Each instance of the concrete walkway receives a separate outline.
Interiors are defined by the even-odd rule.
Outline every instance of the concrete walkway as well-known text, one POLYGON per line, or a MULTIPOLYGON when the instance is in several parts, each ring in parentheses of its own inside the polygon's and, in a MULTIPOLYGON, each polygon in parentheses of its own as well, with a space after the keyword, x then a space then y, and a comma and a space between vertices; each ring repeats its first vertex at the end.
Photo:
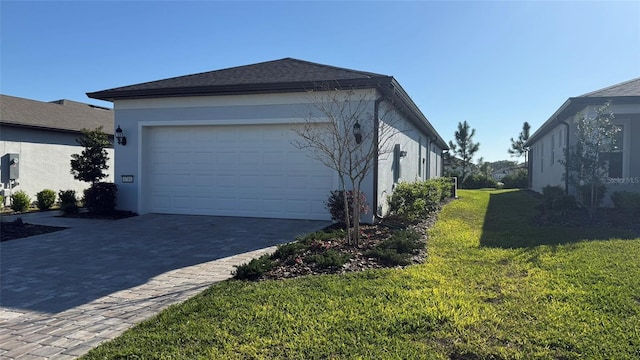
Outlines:
MULTIPOLYGON (((318 221, 192 216, 152 214, 115 221, 60 218, 54 213, 21 216, 24 222, 56 226, 69 226, 66 230, 0 243, 0 359, 72 359, 84 354, 102 342, 115 338, 136 324, 151 317, 169 306, 186 300, 215 283, 229 278, 235 266, 276 249, 275 245, 293 240, 297 235, 314 231, 326 226, 329 222, 318 221)), ((11 221, 13 218, 4 217, 1 221, 11 221)))

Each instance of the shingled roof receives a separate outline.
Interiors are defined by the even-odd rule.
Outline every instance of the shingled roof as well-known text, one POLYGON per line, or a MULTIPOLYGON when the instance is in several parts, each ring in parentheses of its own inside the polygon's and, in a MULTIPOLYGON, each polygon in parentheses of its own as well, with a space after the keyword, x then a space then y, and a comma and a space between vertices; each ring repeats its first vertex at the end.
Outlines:
POLYGON ((312 90, 320 86, 325 86, 327 82, 334 82, 340 86, 357 88, 362 87, 369 87, 374 84, 389 83, 393 77, 374 73, 354 70, 326 65, 290 58, 277 60, 207 72, 154 81, 90 93, 86 94, 92 98, 110 101, 117 99, 165 96, 218 95, 227 94, 238 94, 312 90))
POLYGON ((315 63, 291 58, 277 60, 165 79, 88 93, 88 97, 109 101, 129 99, 194 96, 229 95, 294 92, 301 92, 315 90, 326 90, 327 86, 352 89, 363 89, 376 88, 402 110, 420 127, 425 128, 436 137, 437 145, 444 149, 448 149, 447 145, 398 82, 391 76, 315 63))
POLYGON ((6 95, 0 95, 0 124, 7 125, 37 128, 50 130, 79 132, 83 129, 93 129, 102 126, 105 133, 113 136, 114 115, 111 109, 64 99, 50 102, 44 102, 23 98, 6 95))
POLYGON ((528 140, 524 146, 529 146, 535 142, 559 123, 568 117, 574 115, 586 106, 593 105, 602 105, 606 102, 610 101, 612 105, 619 104, 626 104, 631 103, 636 104, 640 104, 640 78, 636 78, 607 87, 575 97, 570 97, 528 140))

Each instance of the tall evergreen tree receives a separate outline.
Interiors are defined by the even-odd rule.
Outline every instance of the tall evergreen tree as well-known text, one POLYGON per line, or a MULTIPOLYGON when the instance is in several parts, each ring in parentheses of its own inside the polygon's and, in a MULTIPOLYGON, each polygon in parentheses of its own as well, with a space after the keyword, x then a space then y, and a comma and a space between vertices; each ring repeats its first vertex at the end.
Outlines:
POLYGON ((469 174, 470 166, 471 166, 474 154, 479 150, 479 143, 474 142, 473 138, 475 134, 475 129, 470 129, 470 127, 466 120, 463 122, 458 122, 458 129, 454 134, 456 143, 449 141, 449 146, 454 155, 458 159, 452 159, 453 162, 457 162, 460 166, 461 172, 461 178, 458 183, 461 185, 469 174))
POLYGON ((110 146, 107 134, 103 132, 102 127, 99 127, 94 130, 82 129, 83 137, 75 140, 85 148, 81 154, 71 154, 71 172, 75 179, 93 184, 102 179, 109 176, 102 171, 109 168, 107 162, 109 158, 106 148, 110 146))
POLYGON ((519 135, 517 139, 511 138, 511 148, 507 150, 509 154, 514 157, 520 157, 525 156, 525 164, 527 161, 527 150, 524 145, 529 138, 530 134, 530 124, 525 121, 523 125, 523 128, 519 135))

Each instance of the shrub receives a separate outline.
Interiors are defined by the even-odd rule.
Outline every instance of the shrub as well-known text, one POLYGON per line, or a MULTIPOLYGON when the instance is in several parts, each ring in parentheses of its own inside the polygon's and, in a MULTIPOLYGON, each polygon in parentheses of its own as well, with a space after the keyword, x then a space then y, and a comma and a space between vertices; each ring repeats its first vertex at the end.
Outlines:
POLYGON ((98 182, 93 184, 89 189, 85 190, 84 197, 85 206, 88 208, 91 213, 102 214, 114 213, 116 205, 117 185, 113 183, 98 182))
POLYGON ((466 177, 463 182, 461 187, 465 189, 470 189, 491 188, 495 188, 497 185, 496 181, 492 178, 486 176, 482 174, 476 174, 466 177))
POLYGON ((611 194, 611 199, 615 208, 631 214, 635 214, 640 215, 640 193, 636 192, 622 191, 618 191, 611 194))
POLYGON ((266 254, 256 259, 253 259, 248 263, 243 264, 235 266, 236 270, 232 272, 235 279, 242 280, 256 280, 266 272, 272 269, 275 265, 274 261, 271 259, 271 255, 266 254))
MULTIPOLYGON (((587 184, 576 187, 577 188, 576 200, 582 205, 589 208, 591 203, 591 185, 587 184)), ((605 185, 601 184, 597 186, 597 196, 595 200, 595 208, 599 208, 606 193, 607 189, 605 185)))
POLYGON ((51 208, 54 204, 56 200, 56 194, 54 190, 49 189, 45 189, 37 193, 37 205, 40 210, 47 210, 51 208))
POLYGON ((520 170, 515 173, 504 176, 501 181, 504 185, 504 188, 510 189, 523 188, 528 188, 528 172, 525 170, 520 170))
POLYGON ((79 208, 77 202, 76 194, 74 190, 60 190, 58 195, 60 202, 60 209, 63 214, 75 214, 79 212, 79 208))
POLYGON ((382 264, 390 266, 405 266, 411 264, 411 255, 417 250, 424 248, 424 244, 421 240, 421 235, 413 230, 403 230, 395 232, 390 238, 383 241, 373 249, 365 252, 365 256, 375 258, 382 264))
POLYGON ((333 249, 330 249, 318 254, 308 255, 310 256, 305 257, 305 261, 316 264, 319 268, 331 268, 340 267, 347 263, 351 257, 351 254, 343 253, 333 249))
POLYGON ((28 211, 29 207, 31 203, 31 199, 25 191, 19 190, 11 195, 11 207, 13 211, 19 212, 23 212, 28 211))
POLYGON ((418 221, 438 209, 440 202, 451 195, 451 184, 450 179, 446 178, 434 179, 410 183, 403 182, 398 184, 394 190, 393 194, 387 199, 389 206, 390 214, 398 216, 411 222, 418 221))
POLYGON ((546 185, 542 190, 543 201, 546 209, 553 209, 553 202, 556 197, 565 195, 565 191, 560 186, 556 186, 546 185))
POLYGON ((275 252, 271 255, 271 259, 280 259, 284 261, 293 257, 305 251, 309 246, 305 244, 300 242, 291 242, 283 245, 279 245, 275 252))
POLYGON ((574 209, 578 206, 577 205, 575 197, 570 195, 566 195, 562 194, 564 195, 559 195, 555 196, 552 200, 552 204, 551 208, 555 210, 566 211, 574 209))
MULTIPOLYGON (((343 190, 336 190, 331 192, 326 204, 326 207, 330 212, 332 220, 340 224, 345 224, 344 203, 343 190)), ((353 217, 354 191, 347 191, 347 197, 349 214, 348 214, 350 223, 353 224, 353 217)), ((368 213, 369 209, 365 194, 361 192, 359 194, 360 214, 368 213)))

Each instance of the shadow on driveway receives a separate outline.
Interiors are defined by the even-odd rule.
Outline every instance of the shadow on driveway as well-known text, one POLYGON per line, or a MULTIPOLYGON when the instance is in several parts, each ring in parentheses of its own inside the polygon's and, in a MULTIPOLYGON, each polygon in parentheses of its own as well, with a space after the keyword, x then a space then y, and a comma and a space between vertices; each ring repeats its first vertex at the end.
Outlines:
POLYGON ((246 218, 150 214, 114 221, 89 221, 65 230, 18 240, 0 243, 0 307, 20 309, 49 313, 58 313, 92 301, 115 292, 137 286, 160 274, 173 270, 276 245, 294 240, 296 236, 318 230, 330 224, 325 221, 246 218))

